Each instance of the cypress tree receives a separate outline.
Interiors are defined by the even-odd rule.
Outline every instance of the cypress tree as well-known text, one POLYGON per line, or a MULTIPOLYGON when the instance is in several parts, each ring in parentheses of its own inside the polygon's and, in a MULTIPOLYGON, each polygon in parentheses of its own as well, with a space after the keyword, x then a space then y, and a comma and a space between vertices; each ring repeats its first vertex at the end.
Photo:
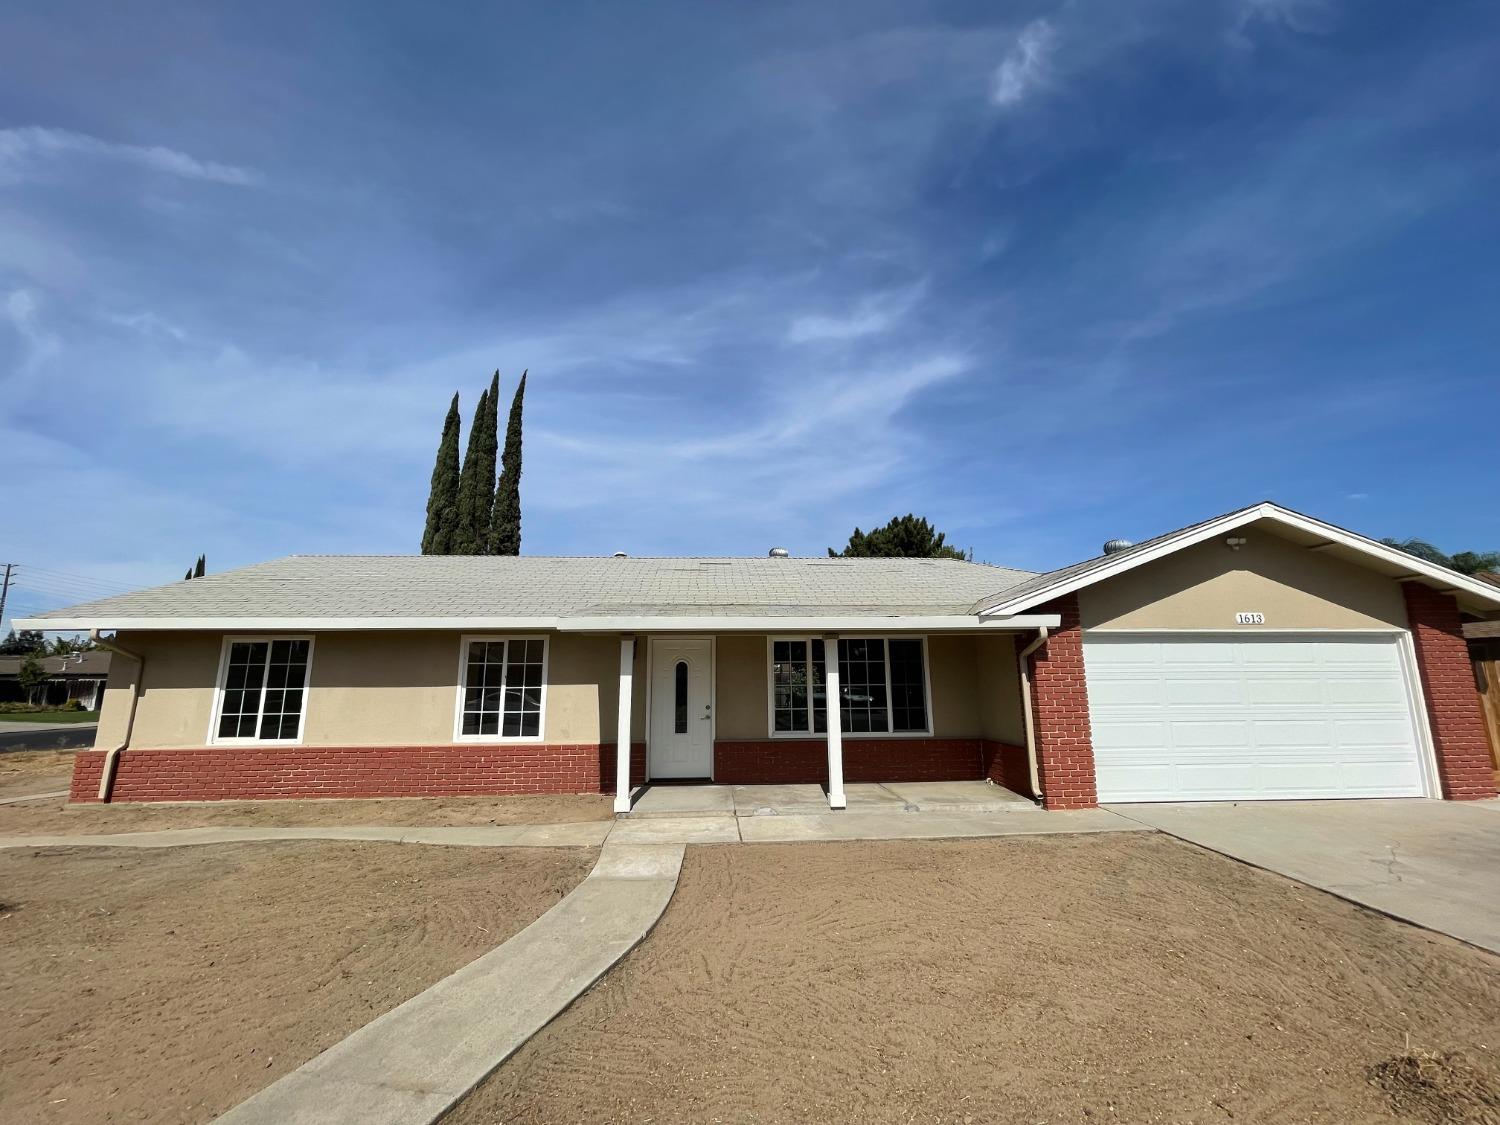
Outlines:
POLYGON ((511 405, 504 448, 502 468, 494 499, 493 512, 489 536, 489 553, 496 555, 519 555, 521 539, 521 516, 519 484, 522 466, 522 411, 527 372, 523 372, 511 405))
POLYGON ((496 371, 490 390, 482 394, 475 415, 459 481, 456 528, 451 554, 474 555, 486 553, 493 502, 495 475, 497 431, 496 407, 498 396, 498 371, 496 371))
POLYGON ((426 514, 426 522, 421 544, 421 554, 439 555, 452 553, 460 478, 459 445, 461 422, 459 407, 459 395, 455 393, 445 420, 432 476, 426 514))
POLYGON ((193 578, 200 578, 204 576, 206 572, 206 555, 200 554, 193 572, 193 578))

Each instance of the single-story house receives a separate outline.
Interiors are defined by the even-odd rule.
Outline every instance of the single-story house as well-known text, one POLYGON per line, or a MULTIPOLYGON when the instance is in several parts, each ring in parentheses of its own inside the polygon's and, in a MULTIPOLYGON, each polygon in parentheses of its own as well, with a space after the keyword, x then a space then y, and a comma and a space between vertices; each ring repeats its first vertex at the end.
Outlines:
POLYGON ((20 668, 25 656, 0 656, 0 702, 30 702, 60 707, 76 700, 84 710, 93 711, 99 708, 108 674, 111 657, 110 652, 96 650, 38 657, 46 674, 46 680, 34 692, 28 693, 20 684, 20 668))
POLYGON ((1112 541, 1102 556, 1044 574, 940 559, 740 558, 297 556, 35 616, 21 627, 95 631, 114 651, 95 751, 79 753, 71 795, 79 801, 613 792, 622 813, 643 781, 820 782, 839 809, 846 781, 988 779, 1061 810, 1128 801, 1383 797, 1484 798, 1496 793, 1462 622, 1500 619, 1500 589, 1275 504, 1261 503, 1133 545, 1112 541))

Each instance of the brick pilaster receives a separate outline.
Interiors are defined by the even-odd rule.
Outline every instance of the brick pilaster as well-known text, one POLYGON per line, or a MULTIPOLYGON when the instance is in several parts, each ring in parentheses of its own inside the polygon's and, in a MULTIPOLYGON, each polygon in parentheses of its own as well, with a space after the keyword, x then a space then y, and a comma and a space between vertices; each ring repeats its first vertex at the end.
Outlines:
POLYGON ((1495 797, 1497 793, 1471 660, 1462 634, 1461 621, 1455 598, 1413 581, 1402 585, 1444 797, 1455 801, 1495 797))
MULTIPOLYGON (((1047 644, 1030 657, 1031 671, 1031 694, 1039 776, 1047 810, 1093 808, 1098 802, 1083 654, 1082 632, 1076 595, 1070 595, 1036 608, 1035 613, 1059 613, 1062 624, 1051 632, 1047 644)), ((1028 642, 1018 637, 1018 646, 1028 642)))

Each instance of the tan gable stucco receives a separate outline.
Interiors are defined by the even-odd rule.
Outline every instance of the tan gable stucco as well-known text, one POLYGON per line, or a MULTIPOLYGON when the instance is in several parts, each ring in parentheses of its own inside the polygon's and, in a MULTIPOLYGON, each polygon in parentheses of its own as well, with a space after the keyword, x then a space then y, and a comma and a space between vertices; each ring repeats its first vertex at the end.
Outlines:
POLYGON ((1231 550, 1220 538, 1198 544, 1082 590, 1078 596, 1083 628, 1092 630, 1178 629, 1271 630, 1406 628, 1406 612, 1398 582, 1358 566, 1302 547, 1253 525, 1237 533, 1248 541, 1238 550, 1231 550), (1264 626, 1236 626, 1236 612, 1263 612, 1264 626))

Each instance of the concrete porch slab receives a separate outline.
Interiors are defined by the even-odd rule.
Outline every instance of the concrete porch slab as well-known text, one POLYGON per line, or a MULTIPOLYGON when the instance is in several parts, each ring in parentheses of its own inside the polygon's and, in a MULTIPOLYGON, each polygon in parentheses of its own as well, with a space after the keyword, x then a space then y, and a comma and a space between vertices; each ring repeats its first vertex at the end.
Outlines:
POLYGON ((892 782, 883 784, 885 788, 918 811, 929 812, 1041 812, 1040 807, 1032 801, 1015 793, 984 781, 938 781, 934 782, 892 782))
MULTIPOLYGON (((847 783, 845 786, 846 812, 898 812, 911 811, 906 800, 894 791, 892 786, 879 783, 847 783)), ((825 801, 824 813, 828 811, 825 801)))
POLYGON ((748 784, 732 786, 734 810, 737 816, 815 814, 828 812, 829 808, 826 795, 821 786, 814 784, 748 784))
POLYGON ((636 800, 631 809, 631 817, 638 818, 699 817, 713 815, 732 815, 735 811, 735 799, 731 787, 726 785, 704 784, 700 785, 649 785, 636 800))

